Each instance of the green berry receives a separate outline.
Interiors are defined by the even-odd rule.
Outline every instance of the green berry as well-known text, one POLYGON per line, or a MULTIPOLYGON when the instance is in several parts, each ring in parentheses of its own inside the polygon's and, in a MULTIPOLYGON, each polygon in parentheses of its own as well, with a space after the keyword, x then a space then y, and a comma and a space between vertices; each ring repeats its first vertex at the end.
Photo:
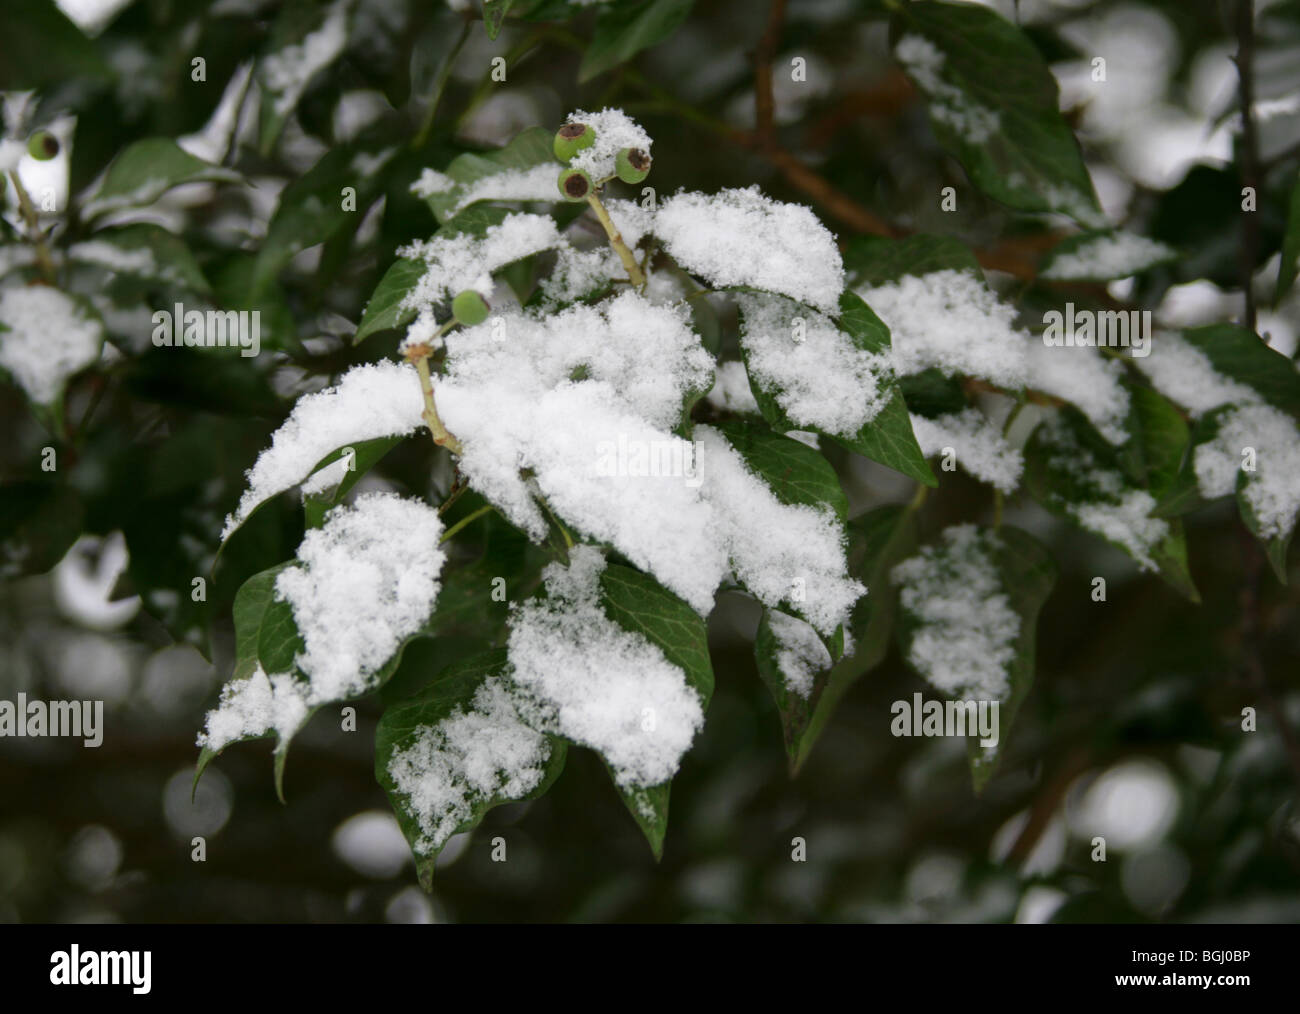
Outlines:
POLYGON ((638 148, 624 148, 619 151, 616 158, 616 174, 621 181, 632 184, 641 182, 647 177, 651 167, 652 161, 647 152, 638 148))
POLYGON ((553 151, 557 160, 567 164, 579 152, 592 146, 595 139, 595 131, 586 124, 569 122, 563 125, 554 136, 553 145, 553 151))
POLYGON ((31 157, 41 161, 47 161, 57 156, 60 150, 58 139, 50 132, 45 130, 40 130, 30 136, 27 147, 31 157))
POLYGON ((481 294, 474 290, 468 289, 456 295, 452 302, 452 313, 456 320, 465 325, 472 326, 482 323, 488 316, 490 308, 481 294))
POLYGON ((593 190, 592 182, 588 174, 582 170, 570 168, 562 171, 558 178, 558 188, 565 200, 575 202, 585 200, 593 190))

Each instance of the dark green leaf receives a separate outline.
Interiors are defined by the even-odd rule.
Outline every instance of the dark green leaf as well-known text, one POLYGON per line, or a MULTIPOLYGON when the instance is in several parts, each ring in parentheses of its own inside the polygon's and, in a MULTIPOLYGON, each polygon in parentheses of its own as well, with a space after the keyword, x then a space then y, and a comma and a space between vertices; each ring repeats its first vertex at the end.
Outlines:
POLYGON ((943 270, 967 270, 982 278, 983 273, 975 254, 965 244, 948 236, 918 234, 900 239, 871 236, 854 237, 848 242, 843 255, 845 267, 856 285, 877 286, 896 281, 907 275, 920 275, 943 270))
POLYGON ((483 0, 482 7, 484 25, 486 33, 489 39, 494 40, 498 37, 504 20, 512 5, 513 0, 483 0))
MULTIPOLYGON (((526 170, 542 164, 555 165, 558 179, 559 167, 554 158, 552 133, 540 127, 530 127, 520 133, 501 149, 484 153, 466 153, 458 156, 446 167, 445 174, 458 184, 450 189, 430 195, 427 200, 439 223, 446 223, 459 215, 456 209, 470 185, 486 177, 511 170, 526 170)), ((556 200, 561 200, 557 187, 556 200)), ((493 201, 506 198, 494 197, 493 201)))
POLYGON ((611 4, 599 12, 591 44, 586 49, 579 72, 579 84, 627 61, 638 53, 659 43, 672 34, 689 14, 693 0, 645 0, 641 2, 611 4))
POLYGON ((1224 323, 1195 328, 1182 332, 1184 339, 1204 353, 1209 359, 1217 372, 1251 387, 1271 404, 1293 415, 1300 416, 1300 374, 1289 359, 1270 347, 1255 333, 1239 325, 1224 323))
POLYGON ((128 145, 112 162, 101 185, 83 206, 83 215, 88 218, 124 208, 148 206, 173 187, 192 182, 238 182, 241 178, 238 173, 202 160, 188 153, 169 138, 147 138, 128 145))
POLYGON ((382 437, 371 440, 362 441, 351 447, 341 448, 331 453, 313 469, 313 473, 345 456, 349 458, 349 464, 338 485, 317 492, 304 495, 305 524, 307 528, 319 527, 323 522, 327 511, 341 502, 354 485, 395 446, 402 441, 402 437, 382 437))
POLYGON ((842 521, 847 518, 848 502, 836 473, 824 456, 812 447, 753 422, 734 420, 719 423, 717 427, 748 464, 767 484, 780 501, 786 504, 828 505, 842 521))

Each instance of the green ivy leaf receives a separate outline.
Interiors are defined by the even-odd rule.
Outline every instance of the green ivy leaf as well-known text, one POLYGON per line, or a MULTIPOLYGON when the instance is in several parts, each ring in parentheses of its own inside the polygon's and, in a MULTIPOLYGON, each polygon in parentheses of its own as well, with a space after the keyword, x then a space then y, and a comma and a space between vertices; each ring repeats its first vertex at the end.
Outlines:
POLYGON ((110 166, 101 184, 81 209, 85 218, 95 218, 107 212, 132 207, 143 207, 151 204, 173 187, 192 182, 238 182, 243 178, 236 172, 207 162, 188 153, 169 138, 147 138, 130 144, 119 153, 110 166))
POLYGON ((504 19, 512 6, 513 0, 483 0, 482 7, 483 20, 487 37, 491 40, 495 40, 499 35, 504 19))
MULTIPOLYGON (((601 601, 607 616, 625 630, 641 635, 660 648, 669 662, 683 670, 688 684, 699 695, 702 709, 707 710, 714 689, 714 677, 709 656, 705 623, 690 606, 649 576, 627 567, 611 564, 606 567, 600 578, 601 601)), ((657 786, 627 789, 616 786, 625 804, 645 835, 657 860, 661 858, 667 825, 670 781, 657 786)))
MULTIPOLYGON (((278 59, 288 50, 310 46, 313 57, 314 76, 336 60, 346 46, 346 38, 350 31, 352 5, 349 0, 336 0, 331 4, 323 6, 309 0, 294 0, 281 6, 271 29, 266 50, 258 64, 257 75, 261 91, 258 148, 263 157, 269 155, 309 82, 300 80, 301 71, 283 80, 272 80, 267 73, 268 61, 278 59), (336 48, 323 46, 322 41, 332 40, 336 14, 343 19, 344 43, 336 48)), ((302 65, 305 59, 299 55, 293 62, 302 65)))
POLYGON ((75 79, 88 78, 106 81, 114 75, 94 44, 51 0, 6 0, 5 30, 0 36, 0 90, 11 91, 60 87, 75 79))
MULTIPOLYGON (((423 836, 417 818, 410 808, 409 798, 399 791, 388 770, 393 756, 414 743, 423 728, 438 724, 456 711, 472 712, 474 696, 488 677, 503 677, 507 662, 505 649, 499 649, 477 655, 453 664, 444 669, 416 696, 386 708, 378 724, 375 747, 375 772, 377 780, 387 793, 402 831, 412 847, 420 882, 426 891, 431 889, 433 873, 440 846, 425 854, 414 852, 423 836)), ((541 781, 531 792, 519 797, 496 793, 471 799, 471 814, 454 829, 453 834, 469 831, 478 825, 489 810, 501 804, 540 797, 548 790, 563 769, 566 752, 566 743, 558 737, 547 736, 550 752, 541 781)))
POLYGON ((895 51, 919 35, 938 51, 941 58, 935 64, 917 57, 906 67, 912 80, 929 101, 931 126, 940 144, 964 165, 974 183, 990 196, 1011 207, 1030 212, 1062 212, 1087 225, 1102 225, 1102 214, 1075 137, 1059 111, 1058 84, 1030 39, 1016 26, 991 9, 982 6, 919 0, 897 7, 899 37, 895 51))
POLYGON ((1014 721, 1032 685, 1035 669, 1037 618, 1055 583, 1057 570, 1046 548, 1025 531, 1004 525, 997 533, 999 543, 994 555, 1002 586, 1009 598, 1011 607, 1020 617, 1021 627, 1009 673, 1010 691, 1001 708, 998 746, 991 754, 979 746, 977 739, 968 738, 967 743, 975 792, 979 794, 993 775, 1005 751, 1004 747, 1014 721))
POLYGON ((181 238, 168 230, 154 224, 136 224, 97 231, 90 243, 73 244, 68 251, 70 260, 104 267, 116 273, 190 290, 201 294, 210 292, 211 287, 187 243, 181 238), (146 250, 151 256, 151 263, 142 266, 134 255, 146 250), (107 244, 109 251, 96 249, 99 244, 107 244))
POLYGON ((1300 416, 1300 373, 1289 359, 1270 347, 1254 332, 1235 324, 1222 323, 1182 331, 1183 338, 1206 355, 1217 372, 1251 387, 1272 405, 1295 416, 1300 416))
POLYGON ((914 511, 900 504, 878 508, 849 522, 849 572, 860 576, 869 590, 855 606, 850 622, 855 650, 836 663, 816 693, 811 712, 801 728, 794 728, 787 742, 792 774, 797 774, 845 694, 861 677, 880 663, 887 653, 898 604, 898 593, 887 577, 893 566, 915 551, 917 539, 914 511))
MULTIPOLYGON (((540 127, 530 127, 521 132, 502 148, 484 153, 464 153, 451 160, 444 173, 459 184, 449 190, 431 194, 426 200, 440 223, 446 223, 459 216, 455 210, 469 186, 486 177, 512 170, 526 170, 542 164, 556 165, 552 148, 553 134, 540 127)), ((556 201, 561 199, 557 188, 556 201)), ((493 201, 506 198, 494 197, 493 201)))
POLYGON ((661 42, 677 30, 691 10, 694 0, 643 0, 643 2, 625 2, 609 5, 599 12, 591 44, 586 49, 579 71, 580 84, 629 60, 638 53, 661 42))
POLYGON ((342 502, 353 486, 391 450, 404 438, 398 437, 381 437, 372 440, 362 441, 351 447, 340 448, 328 455, 317 465, 314 472, 347 456, 350 462, 338 485, 318 492, 306 494, 303 498, 306 528, 320 527, 328 510, 342 502))
POLYGON ((922 275, 943 270, 967 270, 983 279, 983 273, 977 258, 971 249, 956 239, 943 235, 918 234, 899 239, 871 236, 856 236, 848 242, 843 255, 846 270, 854 280, 854 284, 874 287, 896 281, 907 275, 922 275))
POLYGON ((1293 530, 1284 535, 1266 536, 1263 532, 1257 515, 1246 494, 1246 488, 1251 480, 1251 474, 1243 470, 1238 470, 1235 495, 1241 520, 1248 530, 1264 545, 1266 556, 1279 582, 1285 586, 1289 583, 1288 579, 1287 556, 1293 530))
MULTIPOLYGON (((1113 504, 1118 497, 1146 489, 1157 502, 1162 491, 1147 486, 1147 477, 1134 478, 1133 468, 1152 469, 1152 474, 1168 488, 1172 481, 1171 457, 1180 457, 1187 440, 1185 425, 1180 438, 1175 421, 1182 422, 1175 412, 1172 420, 1154 393, 1140 401, 1137 412, 1146 414, 1152 422, 1150 451, 1140 455, 1143 463, 1136 467, 1129 458, 1127 471, 1121 454, 1102 438, 1079 412, 1070 407, 1063 409, 1056 421, 1038 426, 1026 445, 1024 483, 1031 496, 1050 511, 1093 535, 1099 536, 1140 563, 1142 558, 1136 549, 1084 527, 1075 511, 1089 504, 1113 504), (1097 479, 1081 468, 1079 448, 1090 457, 1093 468, 1112 474, 1116 488, 1102 488, 1097 479), (1063 445, 1057 437, 1064 436, 1067 442, 1063 445), (1060 434, 1053 427, 1062 426, 1060 434)), ((1180 522, 1168 520, 1169 530, 1161 540, 1145 551, 1161 578, 1194 603, 1201 599, 1188 570, 1186 542, 1180 522)), ((1131 432, 1130 441, 1144 442, 1145 434, 1140 428, 1131 432)))
POLYGON ((748 464, 766 483, 782 503, 831 507, 842 522, 847 518, 848 503, 837 474, 822 454, 797 440, 774 432, 759 424, 743 420, 731 420, 718 423, 717 427, 748 464))

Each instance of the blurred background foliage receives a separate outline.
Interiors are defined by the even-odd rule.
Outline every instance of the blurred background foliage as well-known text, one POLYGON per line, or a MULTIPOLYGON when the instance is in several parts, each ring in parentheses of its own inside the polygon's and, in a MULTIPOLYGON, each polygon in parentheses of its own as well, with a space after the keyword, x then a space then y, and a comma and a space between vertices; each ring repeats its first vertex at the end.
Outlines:
MULTIPOLYGON (((0 534, 29 548, 0 585, 0 695, 104 699, 108 731, 96 751, 65 740, 0 739, 0 919, 9 921, 848 920, 1292 920, 1300 917, 1300 752, 1278 723, 1300 727, 1300 597, 1261 569, 1229 504, 1202 509, 1188 521, 1191 570, 1204 602, 1195 608, 1117 551, 1051 517, 1021 493, 1005 516, 1051 546, 1061 574, 1040 618, 1037 675, 996 779, 976 798, 960 742, 890 736, 890 703, 922 689, 895 649, 847 694, 797 779, 788 776, 777 713, 755 670, 751 642, 759 611, 741 596, 725 595, 709 626, 718 686, 704 731, 675 782, 665 856, 657 866, 594 755, 576 748, 560 781, 541 801, 502 807, 444 851, 432 896, 422 894, 371 763, 379 700, 360 701, 355 733, 328 708, 297 738, 288 762, 286 807, 274 798, 269 749, 256 743, 224 753, 189 800, 197 731, 231 665, 230 601, 241 580, 292 555, 303 531, 302 506, 283 496, 258 513, 224 552, 203 603, 190 601, 191 580, 212 566, 222 516, 236 504, 247 469, 300 392, 318 389, 350 364, 393 355, 396 331, 354 349, 347 339, 396 249, 437 226, 409 184, 461 152, 497 147, 527 125, 556 126, 571 109, 621 105, 656 138, 653 183, 662 192, 759 184, 777 198, 810 203, 843 241, 878 224, 955 235, 978 251, 994 282, 1022 283, 1060 225, 1049 217, 1016 215, 982 197, 933 139, 922 102, 889 57, 887 5, 866 0, 791 0, 773 34, 766 2, 625 0, 595 10, 552 0, 487 5, 500 34, 490 40, 479 4, 365 0, 351 9, 347 48, 311 82, 283 123, 259 107, 254 62, 326 15, 322 5, 232 0, 65 3, 77 26, 47 0, 6 0, 0 90, 36 92, 23 109, 24 130, 47 125, 62 138, 73 196, 91 187, 115 154, 143 137, 184 138, 186 150, 239 171, 248 184, 187 183, 136 216, 181 236, 216 304, 263 309, 263 356, 148 347, 148 310, 193 294, 178 282, 86 274, 76 283, 104 315, 112 350, 71 384, 57 420, 34 418, 17 387, 0 385, 0 534), (773 131, 755 132, 755 53, 773 65, 773 131), (39 472, 42 447, 59 449, 57 482, 39 472), (357 212, 336 211, 341 186, 357 188, 357 212), (941 213, 936 194, 955 186, 958 210, 941 213), (1259 732, 1241 731, 1242 708, 1258 709, 1259 732), (808 62, 805 83, 783 72, 797 55, 808 62), (508 862, 491 862, 494 836, 507 838, 508 862), (1091 601, 1093 577, 1108 579, 1108 601, 1091 601), (1094 835, 1108 841, 1107 862, 1090 860, 1094 835), (207 838, 206 862, 191 861, 192 837, 207 838), (360 156, 397 149, 371 173, 360 156), (791 861, 794 838, 806 841, 806 862, 791 861)), ((1180 247, 1185 256, 1113 291, 1171 324, 1191 325, 1241 314, 1232 11, 1210 0, 1008 0, 991 5, 1021 25, 1054 71, 1108 216, 1180 247), (1090 81, 1093 56, 1107 57, 1107 82, 1090 81)), ((1258 3, 1258 100, 1275 102, 1262 124, 1257 278, 1274 278, 1300 129, 1300 4, 1258 3)), ((467 576, 443 637, 410 651, 386 697, 464 654, 506 609, 467 576)), ((451 478, 427 441, 408 441, 383 460, 363 485, 439 498, 451 478)), ((544 558, 488 523, 457 547, 472 576, 502 574, 526 588, 544 558)), ((959 474, 940 473, 941 487, 919 512, 923 538, 956 521, 991 518, 989 491, 959 474)), ((911 499, 911 481, 844 452, 836 459, 854 512, 911 499)), ((1300 318, 1293 298, 1260 310, 1259 332, 1292 357, 1300 318)), ((60 243, 84 236, 87 223, 70 214, 60 243)))

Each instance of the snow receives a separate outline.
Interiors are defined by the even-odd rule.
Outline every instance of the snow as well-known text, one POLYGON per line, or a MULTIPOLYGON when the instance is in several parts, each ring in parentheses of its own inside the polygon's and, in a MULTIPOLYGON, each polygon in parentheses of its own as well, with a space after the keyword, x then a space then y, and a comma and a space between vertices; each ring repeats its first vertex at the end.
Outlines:
POLYGON ((759 414, 759 408, 751 389, 747 372, 744 364, 738 361, 728 361, 716 365, 714 386, 708 391, 707 400, 715 408, 740 414, 759 414))
POLYGON ((310 679, 310 701, 316 704, 348 698, 368 690, 375 674, 393 657, 401 643, 428 620, 440 587, 439 576, 446 557, 438 542, 444 528, 436 511, 423 502, 387 493, 371 493, 360 495, 352 506, 340 505, 329 511, 322 527, 308 530, 297 552, 298 566, 286 568, 276 577, 275 598, 288 602, 305 648, 294 660, 299 670, 310 679))
POLYGON ((1086 241, 1073 250, 1055 255, 1040 276, 1046 279, 1108 280, 1126 277, 1175 256, 1177 251, 1163 243, 1133 233, 1116 232, 1098 236, 1086 241))
POLYGON ((418 376, 412 366, 390 362, 357 366, 342 376, 336 386, 299 398, 286 422, 273 434, 271 447, 263 451, 247 474, 248 487, 235 510, 226 520, 221 539, 227 539, 263 501, 302 482, 322 459, 337 449, 370 439, 410 434, 422 425, 423 406, 418 376))
POLYGON ((489 227, 481 237, 466 233, 449 236, 438 235, 427 241, 420 240, 397 251, 399 257, 425 261, 427 271, 402 300, 401 307, 417 310, 449 301, 462 290, 475 289, 486 299, 491 296, 494 286, 492 272, 535 253, 561 245, 563 241, 552 218, 540 215, 512 214, 496 225, 489 227))
POLYGON ((529 600, 513 611, 508 646, 510 673, 516 685, 539 705, 546 728, 600 752, 612 769, 616 783, 625 789, 650 787, 668 781, 676 773, 682 757, 704 722, 700 696, 688 685, 684 671, 667 660, 660 648, 641 635, 624 629, 604 614, 599 601, 599 578, 605 567, 604 557, 593 547, 578 546, 571 552, 569 568, 552 563, 543 572, 548 598, 529 600))
POLYGON ((102 240, 89 240, 71 245, 67 251, 70 259, 107 268, 116 271, 158 277, 161 273, 150 248, 146 246, 130 248, 102 240))
POLYGON ((962 700, 1001 700, 1010 693, 1009 667, 1015 656, 1015 641, 1020 631, 1020 617, 1011 607, 992 556, 997 536, 970 523, 945 528, 941 544, 923 547, 919 553, 896 566, 890 576, 900 588, 901 606, 920 625, 914 630, 907 655, 908 662, 940 692, 962 700))
POLYGON ((1167 521, 1149 516, 1158 503, 1151 494, 1126 482, 1122 473, 1099 463, 1091 451, 1081 445, 1058 414, 1043 422, 1042 437, 1049 452, 1048 465, 1069 475, 1079 484, 1083 499, 1067 501, 1056 492, 1051 494, 1082 527, 1125 549, 1143 571, 1154 571, 1159 568, 1151 555, 1155 547, 1169 535, 1171 529, 1167 521))
POLYGON ((953 448, 956 463, 971 475, 988 483, 1008 495, 1017 487, 1023 468, 1023 458, 1019 450, 1010 446, 1003 437, 998 427, 977 408, 972 407, 932 419, 912 414, 911 421, 913 432, 926 458, 944 453, 944 448, 953 448))
MULTIPOLYGON (((564 122, 583 123, 594 131, 594 141, 591 146, 579 152, 569 163, 571 167, 585 171, 595 184, 615 175, 617 155, 622 148, 635 148, 651 154, 652 139, 646 132, 620 109, 606 108, 599 112, 573 111, 564 122)), ((556 184, 560 167, 556 165, 552 177, 552 189, 556 184)))
POLYGON ((919 276, 909 275, 879 286, 861 288, 856 291, 890 329, 895 373, 905 377, 935 366, 948 375, 959 373, 979 377, 1006 388, 1020 388, 1026 381, 1024 346, 1025 332, 1014 325, 1015 310, 996 296, 973 272, 946 269, 919 276))
POLYGON ((715 286, 747 286, 779 293, 834 315, 844 284, 843 264, 833 236, 806 206, 773 201, 753 186, 747 189, 728 189, 713 195, 685 192, 663 200, 654 221, 654 230, 671 256, 685 269, 706 279, 715 286))
POLYGON ((1027 387, 1070 401, 1083 413, 1109 443, 1120 446, 1129 438, 1125 424, 1129 409, 1129 396, 1121 381, 1125 369, 1120 361, 1106 357, 1095 349, 1087 346, 1047 346, 1034 337, 1024 341, 1027 369, 1027 387))
POLYGON ((1220 374, 1205 353, 1175 332, 1155 332, 1150 355, 1133 361, 1150 380, 1157 391, 1188 410, 1193 417, 1198 417, 1215 408, 1232 403, 1244 405, 1262 402, 1261 396, 1251 387, 1220 374))
MULTIPOLYGON (((557 183, 560 169, 556 162, 548 162, 525 169, 511 169, 485 176, 468 184, 457 185, 452 181, 452 186, 457 188, 457 201, 448 214, 454 215, 475 202, 487 200, 529 201, 558 201, 562 199, 557 183)), ((433 177, 426 179, 423 175, 417 183, 423 188, 439 186, 440 181, 433 177)), ((428 193, 444 192, 452 187, 441 187, 428 193)), ((423 192, 417 196, 429 196, 423 192)))
POLYGON ((867 589, 847 573, 844 532, 832 509, 782 503, 717 429, 699 424, 694 432, 701 449, 702 494, 714 511, 715 532, 730 561, 734 575, 762 603, 772 609, 786 604, 828 637, 848 619, 849 611, 867 589))
POLYGON ((1244 448, 1254 448, 1255 471, 1247 471, 1243 495, 1257 518, 1260 534, 1265 538, 1288 537, 1292 532, 1300 505, 1300 433, 1290 416, 1268 405, 1256 404, 1231 408, 1220 421, 1216 437, 1196 448, 1193 462, 1200 492, 1206 499, 1232 494, 1245 461, 1244 448))
POLYGON ((805 699, 809 698, 817 675, 831 668, 832 660, 829 652, 813 627, 798 618, 777 610, 768 610, 768 622, 778 646, 775 655, 777 667, 783 677, 787 690, 805 699))
POLYGON ((787 417, 800 426, 852 438, 882 410, 890 395, 885 386, 891 377, 890 356, 863 351, 830 318, 777 295, 737 295, 742 321, 740 340, 745 352, 748 369, 763 389, 772 392, 787 417))
POLYGON ((522 720, 516 695, 505 679, 491 675, 478 687, 468 709, 458 707, 436 724, 418 726, 410 744, 392 753, 387 769, 398 792, 406 796, 406 807, 421 831, 412 848, 418 855, 429 855, 441 847, 460 825, 472 818, 474 807, 495 799, 521 799, 540 785, 552 749, 547 737, 522 720))
POLYGON ((458 185, 455 179, 437 170, 427 167, 422 170, 421 176, 409 187, 411 193, 420 198, 425 199, 435 194, 444 193, 454 188, 458 185))
POLYGON ((301 42, 287 46, 265 57, 262 66, 262 79, 273 97, 273 110, 278 117, 286 116, 295 106, 313 76, 336 59, 342 52, 347 40, 347 19, 350 0, 337 0, 328 11, 325 19, 319 28, 305 36, 301 42))
POLYGON ((0 289, 0 324, 9 330, 0 329, 0 368, 9 372, 33 402, 46 406, 58 399, 70 377, 98 360, 104 336, 102 325, 68 295, 49 286, 33 285, 0 289))
POLYGON ((895 47, 895 56, 919 87, 929 98, 928 106, 931 117, 949 127, 966 143, 976 146, 985 143, 1000 129, 1000 118, 998 112, 987 108, 974 101, 963 89, 944 80, 940 73, 945 60, 944 54, 927 39, 914 33, 901 36, 895 47))
POLYGON ((196 745, 217 752, 230 743, 241 739, 273 733, 283 742, 291 738, 307 719, 309 712, 307 684, 290 674, 266 674, 260 664, 249 678, 228 682, 222 689, 218 707, 207 714, 204 732, 199 735, 196 745))

